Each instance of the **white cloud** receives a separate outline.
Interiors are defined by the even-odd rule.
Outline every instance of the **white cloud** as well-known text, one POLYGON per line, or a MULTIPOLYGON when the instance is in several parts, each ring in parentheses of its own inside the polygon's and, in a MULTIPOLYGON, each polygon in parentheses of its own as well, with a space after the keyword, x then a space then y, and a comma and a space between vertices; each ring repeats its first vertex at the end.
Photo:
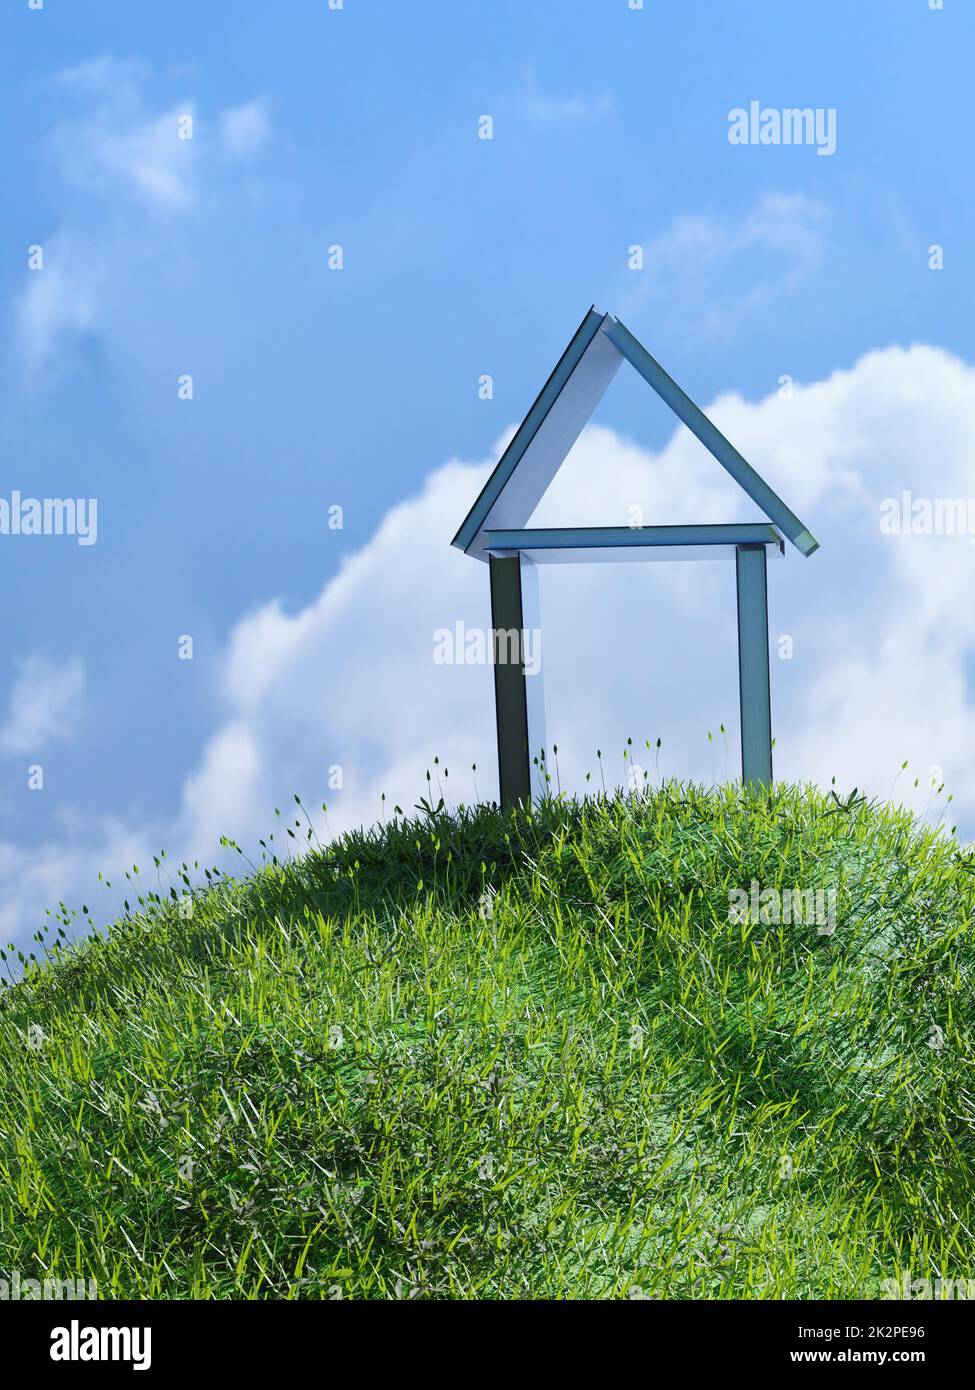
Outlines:
POLYGON ((235 157, 242 158, 251 154, 261 147, 268 137, 270 128, 266 104, 260 100, 254 100, 240 106, 226 110, 220 115, 220 136, 227 151, 235 157))
POLYGON ((83 258, 79 264, 72 244, 63 235, 55 235, 44 248, 44 269, 30 272, 26 287, 16 306, 17 337, 22 362, 29 373, 36 372, 49 357, 56 343, 90 331, 96 322, 95 306, 97 301, 96 272, 83 258))
POLYGON ((57 74, 55 81, 66 88, 91 96, 110 97, 117 102, 131 104, 137 100, 142 87, 149 75, 147 65, 136 59, 118 59, 110 54, 104 54, 63 70, 57 74))
POLYGON ((608 93, 586 95, 549 93, 540 89, 533 74, 529 74, 520 92, 502 97, 499 101, 499 109, 520 119, 546 126, 575 125, 600 120, 613 110, 612 96, 608 93))
POLYGON ((699 332, 722 332, 764 306, 789 294, 821 264, 825 247, 824 234, 829 215, 823 205, 799 194, 767 193, 737 219, 721 220, 706 214, 676 216, 665 231, 645 243, 645 269, 641 272, 627 272, 624 306, 629 311, 651 298, 672 310, 678 319, 695 324, 699 332), (750 287, 737 295, 729 287, 742 283, 750 287))
MULTIPOLYGON (((903 757, 926 778, 930 767, 943 766, 960 815, 975 818, 975 723, 964 671, 975 655, 975 617, 957 596, 967 591, 975 551, 962 537, 884 537, 879 528, 881 498, 908 486, 922 495, 975 493, 975 372, 945 352, 921 347, 880 351, 787 399, 774 395, 754 404, 730 394, 713 403, 710 414, 820 536, 824 548, 809 562, 795 556, 771 567, 773 634, 789 632, 797 648, 793 662, 775 661, 774 689, 778 774, 828 781, 833 774, 884 796, 903 757), (935 455, 924 445, 934 434, 940 443, 935 455)), ((381 792, 414 799, 435 753, 450 767, 456 799, 472 795, 469 764, 477 758, 481 794, 494 788, 491 673, 485 668, 433 666, 431 633, 440 626, 488 624, 486 570, 446 544, 487 470, 453 463, 431 475, 422 494, 390 511, 370 544, 352 558, 312 605, 290 616, 274 603, 242 621, 232 636, 227 663, 228 722, 188 789, 183 829, 191 839, 213 803, 234 811, 236 829, 254 830, 266 822, 267 807, 293 789, 318 795, 330 764, 343 765, 346 786, 330 800, 332 828, 375 817, 381 792), (233 748, 246 747, 247 792, 225 796, 223 744, 233 730, 233 748)), ((664 737, 667 770, 711 775, 706 729, 737 725, 733 580, 730 567, 690 565, 578 567, 542 573, 549 735, 560 743, 568 771, 595 768, 594 748, 621 750, 624 738, 664 737)), ((685 430, 654 456, 604 427, 586 431, 534 520, 623 522, 627 505, 640 502, 647 521, 736 519, 756 513, 685 430)))
POLYGON ((86 103, 79 115, 59 121, 53 132, 52 144, 67 182, 96 193, 126 193, 155 208, 183 208, 193 201, 195 139, 186 138, 186 120, 195 121, 195 105, 190 99, 183 100, 156 114, 148 110, 145 95, 149 71, 138 62, 104 56, 58 74, 58 82, 86 103))
POLYGON ((10 842, 0 842, 0 943, 12 940, 28 951, 28 940, 38 928, 51 923, 45 912, 56 907, 59 901, 68 901, 83 924, 82 905, 91 907, 90 920, 102 921, 102 901, 108 893, 96 883, 100 867, 115 869, 121 879, 123 869, 150 861, 152 843, 143 832, 131 830, 113 818, 86 819, 85 826, 27 850, 10 842))
POLYGON ((196 102, 186 96, 153 113, 147 98, 150 72, 138 62, 102 57, 59 74, 59 83, 87 103, 78 116, 58 122, 51 140, 66 181, 89 191, 130 195, 154 210, 183 210, 195 202, 210 163, 210 152, 220 151, 239 159, 257 153, 271 133, 266 103, 258 98, 219 112, 212 127, 198 119, 196 102))
POLYGON ((59 664, 39 654, 33 654, 22 661, 9 696, 6 718, 0 729, 0 749, 8 753, 35 753, 52 741, 70 738, 74 731, 82 710, 86 682, 83 664, 78 658, 59 664))
POLYGON ((100 131, 91 147, 93 163, 129 182, 132 188, 152 205, 182 207, 192 201, 191 164, 194 142, 179 135, 181 123, 188 129, 188 122, 194 120, 195 112, 192 102, 184 102, 124 134, 116 135, 100 131))
POLYGON ((265 103, 257 99, 217 113, 212 122, 200 116, 195 101, 187 96, 159 107, 149 99, 151 71, 139 62, 104 56, 58 74, 57 84, 80 103, 78 110, 56 122, 49 145, 61 175, 66 216, 45 242, 43 270, 31 270, 15 307, 18 351, 29 376, 50 368, 59 350, 69 348, 80 333, 100 333, 107 316, 106 305, 125 301, 124 270, 147 260, 171 256, 175 229, 219 195, 224 205, 240 187, 239 160, 258 155, 269 137, 270 123, 265 103))
MULTIPOLYGON (((926 497, 975 495, 975 369, 937 348, 874 351, 831 378, 753 403, 727 393, 708 412, 818 536, 823 548, 808 561, 794 553, 770 566, 776 775, 785 780, 810 779, 887 797, 902 760, 911 760, 895 791, 921 811, 944 804, 925 785, 932 769, 941 769, 955 800, 946 819, 975 832, 975 610, 969 602, 975 551, 966 537, 886 536, 880 531, 880 501, 905 489, 926 497), (794 640, 792 661, 775 656, 782 633, 794 640)), ((475 784, 481 798, 495 795, 493 687, 489 667, 435 665, 433 633, 460 620, 468 627, 489 625, 487 570, 448 546, 490 466, 452 462, 431 473, 420 493, 389 510, 371 541, 350 557, 311 603, 290 614, 275 600, 242 619, 230 635, 224 661, 224 714, 196 768, 187 772, 180 811, 158 837, 182 857, 212 859, 220 833, 253 843, 297 790, 310 807, 326 800, 331 831, 379 818, 381 793, 408 808, 423 794, 435 754, 450 771, 442 786, 450 802, 473 799, 475 784), (330 769, 342 768, 342 789, 328 787, 330 769)), ((654 770, 642 740, 663 737, 663 772, 706 779, 735 774, 737 766, 734 577, 730 564, 574 566, 542 572, 543 660, 549 739, 558 743, 564 786, 580 789, 600 747, 608 781, 622 781, 624 740, 633 735, 638 760, 654 770), (719 721, 730 728, 727 772, 719 721)), ((742 519, 755 513, 684 429, 655 454, 599 425, 585 432, 534 520, 621 521, 632 502, 646 506, 645 521, 742 519)), ((63 880, 55 875, 56 845, 41 851, 42 885, 65 897, 86 891, 97 867, 111 867, 112 835, 106 829, 97 854, 78 855, 66 838, 63 880)), ((11 889, 6 901, 8 916, 25 900, 11 889)))

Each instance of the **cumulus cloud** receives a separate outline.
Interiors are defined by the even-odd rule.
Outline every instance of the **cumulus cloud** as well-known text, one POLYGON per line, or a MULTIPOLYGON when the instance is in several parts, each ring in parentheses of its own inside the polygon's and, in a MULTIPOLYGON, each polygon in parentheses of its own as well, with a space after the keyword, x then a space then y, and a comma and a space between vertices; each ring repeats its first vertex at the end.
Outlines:
MULTIPOLYGON (((875 351, 826 379, 754 402, 726 393, 708 407, 713 419, 815 532, 823 548, 807 561, 795 553, 770 565, 773 710, 778 778, 837 783, 886 798, 906 757, 911 765, 896 781, 895 795, 936 817, 946 801, 927 785, 943 779, 955 799, 946 820, 975 831, 975 612, 967 600, 975 551, 967 535, 888 535, 881 530, 882 502, 905 491, 926 498, 975 496, 975 370, 944 350, 919 346, 875 351)), ((228 637, 223 665, 224 712, 195 769, 188 768, 180 808, 158 834, 184 857, 211 856, 220 833, 253 843, 296 790, 310 806, 327 801, 324 834, 379 818, 382 794, 408 808, 426 791, 428 768, 450 803, 495 795, 493 685, 489 666, 437 664, 432 657, 438 628, 490 626, 486 568, 448 545, 491 465, 451 461, 431 473, 419 494, 392 507, 369 542, 346 560, 313 601, 291 612, 275 599, 242 618, 228 637)), ((632 735, 636 757, 655 776, 657 755, 643 746, 662 737, 660 772, 709 780, 736 775, 738 762, 734 574, 730 564, 575 565, 542 571, 543 661, 548 739, 559 746, 560 775, 566 789, 583 789, 587 770, 599 781, 598 748, 608 783, 624 781, 624 740, 632 735)), ((586 431, 538 509, 534 522, 627 522, 629 506, 642 506, 646 522, 749 519, 756 512, 686 430, 678 429, 658 453, 597 424, 586 431)), ((83 860, 68 843, 58 895, 82 891, 74 875, 83 860)), ((106 834, 97 864, 110 864, 111 836, 106 834)), ((55 850, 41 853, 52 888, 55 850)))
POLYGON ((290 614, 275 600, 242 620, 229 639, 224 668, 228 719, 207 747, 201 768, 187 780, 180 834, 189 842, 223 831, 239 838, 267 829, 270 808, 297 790, 312 804, 329 803, 329 828, 336 830, 378 816, 383 792, 409 806, 426 787, 425 772, 438 754, 460 796, 473 800, 471 764, 478 761, 482 792, 491 789, 492 684, 488 668, 434 664, 434 630, 460 621, 483 628, 489 624, 485 569, 449 547, 449 535, 486 473, 486 467, 451 463, 433 473, 421 493, 388 511, 370 544, 349 559, 311 605, 290 614))
POLYGON ((36 753, 52 741, 68 739, 73 734, 82 710, 85 687, 85 669, 78 658, 60 664, 40 654, 32 654, 21 662, 9 696, 6 717, 0 729, 0 750, 9 753, 36 753))
MULTIPOLYGON (((975 817, 975 766, 967 666, 975 655, 975 616, 960 601, 975 554, 966 537, 885 536, 880 529, 881 501, 907 487, 919 495, 966 495, 974 490, 975 371, 943 351, 917 347, 876 352, 827 380, 754 403, 730 393, 711 404, 711 415, 815 530, 824 548, 808 562, 794 554, 771 567, 774 704, 778 775, 857 784, 883 796, 905 756, 923 784, 915 804, 924 809, 931 770, 943 769, 961 817, 975 817), (779 636, 791 638, 792 658, 777 660, 779 636)), ((324 790, 330 767, 342 767, 343 789, 329 797, 332 827, 374 818, 381 794, 414 799, 435 753, 450 767, 457 800, 473 794, 470 763, 478 760, 480 794, 494 792, 491 677, 488 668, 433 664, 433 633, 441 627, 489 625, 486 570, 446 545, 488 468, 453 462, 432 474, 422 493, 390 511, 376 534, 309 606, 291 615, 273 602, 242 621, 230 639, 226 664, 228 719, 187 788, 183 831, 209 825, 214 804, 253 830, 284 792, 324 790)), ((706 742, 723 719, 729 730, 729 770, 738 762, 733 573, 728 566, 692 565, 613 565, 542 571, 547 722, 570 782, 595 769, 595 749, 622 750, 625 738, 665 738, 665 771, 722 776, 725 753, 706 742)), ((535 522, 625 523, 629 506, 639 505, 647 522, 746 519, 756 512, 686 430, 679 430, 657 455, 599 425, 587 430, 537 511, 535 522)))

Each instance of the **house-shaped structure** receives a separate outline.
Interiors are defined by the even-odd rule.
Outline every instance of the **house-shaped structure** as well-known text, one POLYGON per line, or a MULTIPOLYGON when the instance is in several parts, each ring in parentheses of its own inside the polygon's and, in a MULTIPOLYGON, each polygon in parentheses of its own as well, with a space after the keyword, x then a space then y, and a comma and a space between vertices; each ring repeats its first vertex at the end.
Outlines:
MULTIPOLYGON (((723 551, 736 564, 742 764, 743 781, 771 784, 772 768, 766 558, 784 554, 786 540, 807 558, 819 547, 808 529, 618 319, 590 308, 451 543, 489 565, 501 802, 505 808, 532 800, 531 767, 545 748, 542 676, 526 674, 524 632, 539 628, 537 565, 567 562, 707 558, 723 551), (627 527, 527 528, 530 517, 624 360, 632 365, 764 513, 765 522, 627 527)), ((543 775, 537 791, 545 791, 543 775)))

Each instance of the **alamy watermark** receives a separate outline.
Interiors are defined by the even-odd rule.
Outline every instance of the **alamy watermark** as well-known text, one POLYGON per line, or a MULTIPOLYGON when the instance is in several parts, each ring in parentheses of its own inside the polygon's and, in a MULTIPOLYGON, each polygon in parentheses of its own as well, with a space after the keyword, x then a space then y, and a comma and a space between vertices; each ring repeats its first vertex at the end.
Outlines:
POLYGON ((96 1279, 45 1277, 43 1281, 32 1277, 22 1277, 20 1270, 12 1270, 9 1280, 0 1277, 0 1301, 42 1300, 47 1301, 70 1300, 94 1300, 98 1298, 96 1279))
POLYGON ((975 1300, 975 1279, 969 1278, 914 1278, 910 1269, 906 1267, 899 1276, 884 1280, 882 1297, 886 1299, 903 1300, 921 1299, 926 1300, 975 1300))
POLYGON ((82 1326, 78 1319, 72 1319, 68 1325, 55 1327, 51 1332, 50 1360, 55 1361, 92 1362, 131 1362, 133 1371, 148 1370, 151 1366, 151 1326, 82 1326))
POLYGON ((900 496, 883 499, 880 504, 880 531, 886 535, 962 535, 975 538, 975 498, 916 497, 907 489, 900 496))
POLYGON ((13 490, 9 497, 0 496, 0 536, 59 535, 75 536, 79 545, 93 545, 97 540, 97 498, 47 498, 23 497, 19 490, 13 490))
POLYGON ((763 108, 758 100, 752 100, 747 108, 733 108, 728 114, 728 142, 735 145, 815 145, 817 156, 830 156, 836 152, 836 108, 763 108))
POLYGON ((541 669, 541 629, 495 629, 467 628, 462 621, 457 621, 453 628, 440 628, 433 632, 433 662, 439 665, 482 665, 489 663, 500 665, 521 665, 526 676, 537 676, 541 669))
POLYGON ((732 923, 761 923, 771 925, 816 925, 818 935, 831 935, 835 932, 837 890, 790 887, 782 889, 770 887, 763 889, 758 881, 753 878, 748 889, 734 888, 729 890, 728 920, 732 923))

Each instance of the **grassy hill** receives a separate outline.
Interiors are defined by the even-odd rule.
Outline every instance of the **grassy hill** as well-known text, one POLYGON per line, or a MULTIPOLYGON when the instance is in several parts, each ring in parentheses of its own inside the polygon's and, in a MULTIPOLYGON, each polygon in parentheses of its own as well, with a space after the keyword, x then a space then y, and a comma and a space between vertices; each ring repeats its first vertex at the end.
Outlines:
POLYGON ((238 882, 219 876, 188 898, 189 869, 147 891, 106 935, 48 952, 0 995, 0 1276, 95 1278, 101 1297, 499 1297, 812 1298, 877 1296, 907 1266, 915 1279, 975 1275, 972 858, 904 813, 806 790, 704 790, 673 784, 645 797, 550 802, 529 814, 436 810, 282 860, 273 855, 238 882), (834 892, 835 923, 782 921, 770 889, 834 892), (728 906, 761 889, 763 914, 728 906))

